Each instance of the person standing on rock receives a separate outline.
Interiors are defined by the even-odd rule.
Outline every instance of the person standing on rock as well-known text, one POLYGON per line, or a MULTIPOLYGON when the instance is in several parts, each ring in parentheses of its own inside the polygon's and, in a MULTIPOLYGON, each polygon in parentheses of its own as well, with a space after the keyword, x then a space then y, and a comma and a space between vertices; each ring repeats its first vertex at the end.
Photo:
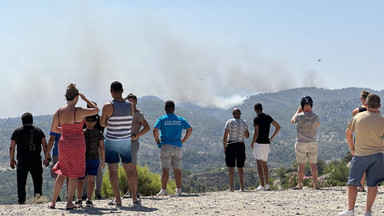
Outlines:
POLYGON ((304 96, 300 102, 301 105, 293 116, 291 120, 292 124, 297 124, 297 137, 295 147, 296 158, 298 163, 298 185, 293 189, 302 189, 304 185, 302 185, 306 163, 309 162, 311 167, 311 172, 313 179, 313 184, 315 189, 319 189, 317 182, 318 175, 317 160, 318 153, 317 132, 317 127, 320 125, 319 116, 312 111, 313 103, 313 99, 309 96, 304 96))
POLYGON ((13 170, 17 165, 17 180, 18 204, 24 204, 26 199, 26 187, 28 172, 30 172, 32 176, 34 188, 34 196, 38 195, 42 195, 42 172, 43 174, 41 155, 40 155, 42 148, 45 155, 44 165, 48 167, 50 156, 46 151, 47 145, 45 136, 41 129, 33 126, 33 117, 31 113, 24 113, 21 118, 23 126, 19 127, 12 133, 10 149, 9 151, 10 157, 10 166, 13 170), (17 147, 17 164, 14 156, 17 147))
POLYGON ((339 215, 354 215, 354 211, 357 195, 357 187, 361 185, 361 179, 364 173, 366 173, 367 184, 368 188, 367 199, 365 210, 365 215, 371 215, 371 210, 377 194, 378 184, 384 180, 383 162, 384 142, 384 117, 377 113, 381 105, 380 97, 375 94, 369 94, 367 98, 367 111, 359 113, 353 117, 346 130, 346 136, 347 142, 353 156, 351 162, 348 179, 348 207, 344 211, 339 213, 339 215), (355 139, 353 139, 353 134, 355 131, 355 139))
POLYGON ((243 171, 244 163, 246 158, 245 149, 244 138, 249 138, 248 126, 245 120, 241 119, 241 112, 239 108, 234 108, 232 112, 234 118, 228 119, 225 125, 225 129, 223 138, 223 142, 225 157, 226 164, 229 170, 229 187, 228 191, 233 192, 234 190, 234 185, 233 181, 234 173, 234 169, 235 165, 237 166, 240 183, 240 191, 244 191, 243 176, 243 171))
POLYGON ((258 103, 254 105, 254 109, 257 115, 254 119, 254 134, 253 139, 251 143, 252 151, 253 149, 253 154, 256 160, 257 164, 258 175, 260 180, 260 185, 255 190, 269 190, 270 188, 269 183, 268 168, 267 164, 268 154, 270 151, 270 143, 275 136, 276 136, 280 129, 280 125, 275 121, 273 119, 270 115, 263 113, 262 104, 258 103), (269 137, 271 123, 275 128, 275 130, 271 137, 269 137), (263 181, 265 177, 265 182, 263 181))
POLYGON ((169 171, 172 167, 174 172, 175 177, 176 189, 177 196, 181 196, 182 190, 181 192, 182 175, 181 171, 182 159, 182 145, 187 141, 190 136, 192 132, 192 128, 188 122, 182 117, 178 116, 174 114, 175 107, 175 103, 171 100, 165 101, 165 107, 164 109, 166 113, 164 116, 159 117, 154 126, 153 130, 153 134, 155 141, 160 149, 160 156, 162 171, 161 181, 162 185, 161 189, 157 196, 167 196, 167 184, 169 176, 169 171), (187 130, 183 138, 181 138, 183 129, 187 130), (160 132, 160 138, 159 135, 159 130, 160 132))

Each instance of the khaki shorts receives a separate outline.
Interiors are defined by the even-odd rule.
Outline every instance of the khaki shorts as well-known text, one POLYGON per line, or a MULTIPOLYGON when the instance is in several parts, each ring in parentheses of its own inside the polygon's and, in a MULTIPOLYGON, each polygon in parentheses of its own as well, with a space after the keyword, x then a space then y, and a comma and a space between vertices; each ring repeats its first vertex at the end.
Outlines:
POLYGON ((182 148, 180 147, 164 144, 163 144, 160 149, 161 168, 181 168, 182 164, 182 148))
POLYGON ((301 143, 296 142, 295 147, 296 158, 298 163, 306 163, 307 161, 310 163, 317 163, 318 151, 318 146, 317 142, 301 143))

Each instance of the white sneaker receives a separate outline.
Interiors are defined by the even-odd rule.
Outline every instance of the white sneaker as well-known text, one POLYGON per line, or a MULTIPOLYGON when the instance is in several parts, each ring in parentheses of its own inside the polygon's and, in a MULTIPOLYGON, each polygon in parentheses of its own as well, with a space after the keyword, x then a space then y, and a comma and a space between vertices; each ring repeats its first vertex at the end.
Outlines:
POLYGON ((265 189, 265 187, 261 185, 260 185, 254 190, 259 191, 264 191, 265 189))
POLYGON ((182 191, 181 188, 177 188, 176 191, 177 196, 181 196, 182 195, 182 191))
POLYGON ((338 215, 343 216, 354 216, 355 214, 354 215, 354 210, 350 210, 346 209, 344 211, 339 213, 338 215))
POLYGON ((268 184, 265 185, 265 190, 270 190, 270 185, 268 184))
POLYGON ((156 196, 167 196, 167 190, 165 189, 161 189, 159 193, 156 194, 156 196))

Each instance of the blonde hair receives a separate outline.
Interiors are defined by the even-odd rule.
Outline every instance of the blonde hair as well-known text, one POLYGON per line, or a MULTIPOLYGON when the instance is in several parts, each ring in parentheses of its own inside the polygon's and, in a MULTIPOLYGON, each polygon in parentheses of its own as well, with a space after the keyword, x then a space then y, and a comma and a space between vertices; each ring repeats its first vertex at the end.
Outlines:
POLYGON ((72 83, 70 83, 67 87, 65 96, 67 101, 72 101, 75 97, 79 95, 79 92, 77 88, 76 89, 76 84, 72 83))

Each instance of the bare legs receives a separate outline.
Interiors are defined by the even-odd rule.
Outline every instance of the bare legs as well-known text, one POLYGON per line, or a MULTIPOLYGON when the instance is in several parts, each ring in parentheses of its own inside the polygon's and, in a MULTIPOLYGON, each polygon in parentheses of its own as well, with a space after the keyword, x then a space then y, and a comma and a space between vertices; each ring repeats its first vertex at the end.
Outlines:
MULTIPOLYGON (((354 210, 355 205, 357 196, 357 186, 348 185, 348 210, 354 210)), ((375 187, 368 187, 367 199, 366 206, 366 211, 371 211, 373 205, 376 197, 378 189, 376 185, 375 187)))
MULTIPOLYGON (((165 189, 167 188, 167 183, 169 178, 169 174, 170 168, 162 168, 162 173, 161 177, 162 183, 162 189, 166 190, 165 189)), ((181 188, 182 180, 182 176, 181 169, 179 168, 173 168, 174 173, 175 177, 176 188, 181 188)))
MULTIPOLYGON (((298 183, 297 187, 298 189, 302 189, 302 185, 305 169, 305 163, 299 163, 298 166, 298 183)), ((318 188, 318 183, 317 185, 318 179, 318 170, 317 165, 316 163, 312 163, 310 164, 311 168, 311 172, 315 188, 318 188)))
MULTIPOLYGON (((108 165, 110 181, 113 191, 115 195, 115 201, 118 205, 122 203, 120 195, 119 183, 118 174, 118 163, 109 163, 108 165)), ((129 164, 123 163, 123 168, 124 168, 131 193, 133 202, 135 202, 138 200, 137 197, 137 175, 135 178, 134 173, 134 168, 136 167, 131 164, 129 164)))
POLYGON ((265 184, 269 184, 269 177, 268 172, 269 172, 268 168, 267 163, 266 161, 258 160, 256 160, 257 164, 258 175, 259 177, 261 186, 265 186, 265 184), (265 181, 264 183, 264 179, 265 177, 265 181))
MULTIPOLYGON (((234 175, 234 167, 228 167, 229 173, 229 191, 233 192, 234 190, 234 179, 233 181, 234 175)), ((244 176, 243 172, 243 168, 242 167, 238 167, 238 171, 240 184, 240 190, 243 191, 244 191, 243 176, 244 176)))

